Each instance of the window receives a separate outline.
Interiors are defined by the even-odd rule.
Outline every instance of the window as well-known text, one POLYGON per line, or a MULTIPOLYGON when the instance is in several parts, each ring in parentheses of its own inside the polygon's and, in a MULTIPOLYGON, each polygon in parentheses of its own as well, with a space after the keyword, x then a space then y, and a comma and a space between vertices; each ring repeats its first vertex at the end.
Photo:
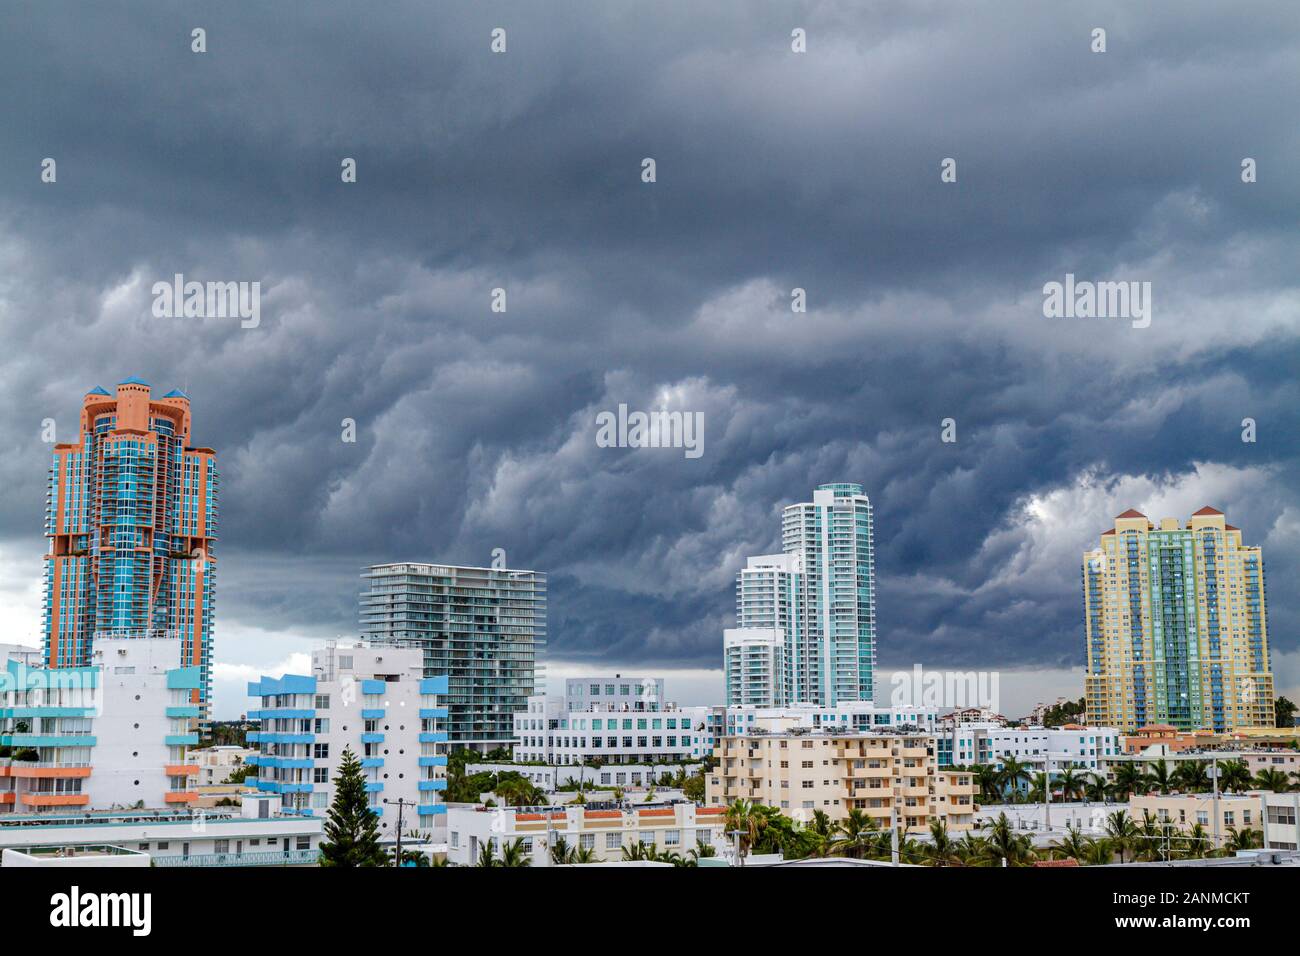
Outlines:
POLYGON ((313 755, 315 759, 328 759, 329 753, 329 749, 328 744, 317 743, 313 745, 313 755))
POLYGON ((315 695, 315 709, 329 709, 330 701, 329 695, 315 695))
POLYGON ((584 833, 580 835, 579 842, 580 849, 594 850, 595 846, 595 834, 584 833))
POLYGON ((229 839, 214 840, 214 854, 227 854, 229 851, 229 839))
POLYGON ((665 830, 664 837, 664 842, 665 846, 679 846, 681 842, 681 835, 680 830, 673 829, 665 830))
POLYGON ((328 767, 315 767, 313 770, 313 783, 320 784, 325 784, 329 782, 328 775, 328 767))
POLYGON ((607 850, 618 849, 622 846, 621 833, 607 833, 605 844, 607 850))

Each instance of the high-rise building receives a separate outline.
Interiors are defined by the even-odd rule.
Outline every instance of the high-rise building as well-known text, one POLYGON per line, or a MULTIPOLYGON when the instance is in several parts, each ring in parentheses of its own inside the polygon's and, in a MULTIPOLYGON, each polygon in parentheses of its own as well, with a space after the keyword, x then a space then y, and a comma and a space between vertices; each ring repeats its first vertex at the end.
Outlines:
POLYGON ((728 704, 735 705, 770 700, 771 704, 812 703, 823 705, 873 700, 876 633, 872 505, 859 484, 835 483, 816 487, 812 501, 790 505, 783 510, 783 554, 750 558, 737 577, 737 626, 726 645, 728 668, 747 659, 746 667, 761 669, 762 663, 755 655, 780 665, 770 687, 758 688, 753 680, 728 681, 728 704), (761 654, 760 631, 780 631, 782 654, 761 654))
POLYGON ((1130 732, 1155 723, 1186 730, 1273 726, 1274 720, 1273 682, 1269 659, 1263 558, 1259 547, 1243 545, 1241 530, 1225 523, 1224 513, 1208 507, 1195 512, 1184 526, 1173 518, 1163 518, 1158 527, 1137 510, 1126 510, 1100 538, 1100 547, 1083 555, 1083 579, 1087 660, 1086 689, 1088 721, 1130 732))
POLYGON ((485 752, 514 744, 514 713, 526 710, 528 699, 545 685, 539 653, 546 639, 546 574, 536 571, 461 567, 415 563, 373 565, 363 575, 370 585, 360 598, 360 630, 367 641, 417 645, 423 648, 425 677, 447 675, 448 734, 452 748, 462 747, 485 752))
POLYGON ((218 477, 213 449, 191 445, 190 398, 176 389, 154 400, 149 383, 133 376, 118 384, 115 395, 97 387, 84 396, 77 443, 56 444, 47 489, 46 535, 50 542, 46 560, 43 611, 44 657, 49 667, 88 666, 96 638, 176 638, 182 665, 199 667, 203 679, 192 695, 204 718, 209 714, 216 559, 218 477))

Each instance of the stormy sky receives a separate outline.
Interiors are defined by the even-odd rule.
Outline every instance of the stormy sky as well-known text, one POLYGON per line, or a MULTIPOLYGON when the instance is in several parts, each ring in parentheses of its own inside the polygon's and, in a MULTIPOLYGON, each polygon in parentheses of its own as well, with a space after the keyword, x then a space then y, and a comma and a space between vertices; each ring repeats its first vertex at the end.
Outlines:
POLYGON ((1278 689, 1300 686, 1300 412, 1300 8, 1292 3, 661 2, 202 2, 6 3, 0 46, 0 641, 38 642, 47 417, 71 440, 83 392, 133 375, 192 395, 196 443, 217 448, 222 479, 217 618, 217 717, 241 712, 244 677, 300 665, 314 640, 356 636, 360 568, 387 559, 488 565, 493 549, 550 575, 549 674, 636 669, 669 676, 669 694, 692 704, 720 699, 721 630, 734 622, 733 578, 745 556, 780 550, 780 509, 827 481, 861 482, 875 505, 881 666, 1000 670, 1006 712, 1082 688, 1081 555, 1126 507, 1181 518, 1210 503, 1265 551, 1278 689), (704 452, 597 447, 595 416, 620 405, 704 413, 704 452), (1043 286, 1070 273, 1082 280, 1151 282, 1152 320, 1044 318, 1043 286), (178 273, 191 280, 261 282, 261 320, 154 317, 151 286, 178 273), (357 183, 340 181, 344 157, 357 160, 357 183), (191 52, 193 28, 206 29, 207 53, 191 52), (807 312, 791 311, 791 289, 806 289, 807 312), (506 289, 507 312, 491 312, 492 289, 506 289), (56 159, 57 183, 41 182, 44 158, 56 159), (791 52, 793 29, 806 30, 807 53, 791 52), (943 419, 956 420, 957 442, 940 441, 943 419), (941 182, 941 160, 952 157, 958 181, 941 182), (1106 52, 1092 52, 1092 29, 1106 29, 1106 52), (506 53, 489 49, 496 27, 506 30, 506 53), (1245 417, 1256 420, 1257 442, 1241 441, 1245 417), (1245 157, 1256 160, 1257 182, 1242 183, 1245 157), (642 182, 643 158, 656 160, 656 182, 642 182), (343 419, 356 420, 356 443, 342 441, 343 419))

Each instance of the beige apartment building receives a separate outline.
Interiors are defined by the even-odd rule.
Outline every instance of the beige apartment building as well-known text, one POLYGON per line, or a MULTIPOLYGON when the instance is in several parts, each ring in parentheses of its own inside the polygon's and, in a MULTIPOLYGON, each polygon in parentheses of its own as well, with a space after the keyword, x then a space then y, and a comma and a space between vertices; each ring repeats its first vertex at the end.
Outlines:
POLYGON ((925 732, 857 731, 801 728, 782 721, 771 721, 742 735, 721 737, 714 750, 719 764, 706 778, 706 804, 723 807, 740 798, 776 808, 797 821, 810 822, 816 809, 823 811, 834 821, 843 820, 850 809, 861 809, 886 829, 894 822, 909 831, 925 830, 934 819, 944 820, 953 832, 972 826, 978 789, 968 772, 937 770, 933 738, 925 732))

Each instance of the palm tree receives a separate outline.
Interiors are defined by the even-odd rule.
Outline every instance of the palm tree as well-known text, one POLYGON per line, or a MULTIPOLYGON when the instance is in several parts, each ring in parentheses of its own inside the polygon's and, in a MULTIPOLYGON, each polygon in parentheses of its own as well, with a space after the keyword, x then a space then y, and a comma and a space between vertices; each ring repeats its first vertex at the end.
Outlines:
POLYGON ((989 825, 986 849, 986 854, 995 865, 1018 866, 1025 865, 1032 861, 1034 857, 1030 836, 1016 834, 1005 813, 1001 813, 996 821, 989 825))
POLYGON ((1131 849, 1137 841, 1139 835, 1137 827, 1126 811, 1121 810, 1110 813, 1105 824, 1106 832, 1111 844, 1111 848, 1119 853, 1121 863, 1126 862, 1126 852, 1131 849))
POLYGON ((1085 799, 1090 801, 1105 802, 1111 792, 1111 786, 1107 781, 1104 775, 1097 773, 1091 773, 1084 789, 1085 799))
POLYGON ((987 848, 988 842, 985 838, 968 832, 955 846, 955 856, 962 866, 987 866, 991 865, 987 848))
POLYGON ((684 863, 685 866, 698 866, 698 861, 703 858, 711 858, 716 856, 716 851, 713 846, 702 841, 697 840, 696 847, 686 853, 688 862, 684 863))
POLYGON ((1220 786, 1225 792, 1241 792, 1249 789, 1252 781, 1252 776, 1245 761, 1238 759, 1233 759, 1219 763, 1218 770, 1220 786))
POLYGON ((1149 765, 1147 772, 1148 789, 1157 790, 1162 794, 1168 794, 1171 788, 1172 780, 1167 762, 1163 759, 1158 759, 1149 765))
POLYGON ((523 839, 519 838, 502 846, 500 858, 495 865, 503 867, 528 867, 532 865, 531 855, 526 852, 523 839))
POLYGON ((1032 775, 1032 783, 1028 791, 1026 798, 1028 802, 1035 803, 1043 803, 1045 790, 1049 785, 1047 774, 1044 772, 1037 772, 1032 775))
POLYGON ((1113 852, 1110 841, 1104 838, 1100 839, 1090 837, 1085 840, 1085 856, 1081 862, 1088 866, 1098 866, 1111 864, 1113 852))
POLYGON ((1115 780, 1113 787, 1115 794, 1126 801, 1131 795, 1145 793, 1147 788, 1145 775, 1136 763, 1130 761, 1120 764, 1116 769, 1114 774, 1115 780))
POLYGON ((499 865, 493 853, 493 849, 491 841, 486 841, 481 845, 479 854, 475 866, 482 868, 487 868, 494 867, 499 865))
POLYGON ((959 861, 956 842, 949 835, 945 821, 941 819, 931 821, 929 828, 931 840, 920 848, 920 854, 930 865, 939 866, 949 865, 959 861))
POLYGON ((1078 771, 1074 765, 1069 765, 1059 771, 1056 784, 1060 789, 1063 800, 1068 801, 1083 794, 1086 786, 1084 776, 1078 771))
POLYGON ((1210 788, 1210 779, 1208 773, 1209 762, 1205 760, 1189 760, 1179 763, 1173 773, 1173 779, 1183 790, 1194 793, 1201 792, 1210 788))
POLYGON ((836 828, 828 814, 821 810, 814 810, 812 822, 805 828, 804 832, 808 846, 808 855, 820 857, 827 854, 835 833, 836 828))
POLYGON ((1077 827, 1069 825, 1065 836, 1051 843, 1049 849, 1052 856, 1058 859, 1071 859, 1082 862, 1086 858, 1088 849, 1087 842, 1077 827))
POLYGON ((972 774, 980 789, 981 800, 987 803, 998 802, 1002 772, 993 765, 981 764, 972 768, 972 774))
POLYGON ((1142 824, 1136 826, 1136 846, 1135 855, 1147 860, 1166 860, 1168 856, 1166 852, 1165 833, 1165 825, 1148 810, 1144 808, 1142 824))
POLYGON ((878 822, 859 808, 849 810, 844 820, 839 823, 837 830, 841 835, 832 841, 831 850, 856 859, 862 859, 876 843, 875 837, 879 830, 878 822))
POLYGON ((1204 859, 1212 850, 1211 841, 1204 826, 1197 822, 1187 832, 1183 840, 1181 851, 1185 857, 1195 859, 1204 859))
POLYGON ((1268 768, 1258 772, 1255 777, 1254 784, 1255 788, 1276 793, 1287 792, 1290 788, 1288 774, 1279 770, 1268 768))
POLYGON ((1232 854, 1236 854, 1240 850, 1256 849, 1262 847, 1262 831, 1250 829, 1239 830, 1230 826, 1224 848, 1232 854))
POLYGON ((553 864, 563 865, 576 863, 577 849, 570 846, 564 836, 558 836, 550 849, 550 856, 553 864))
POLYGON ((1005 753, 1002 759, 1002 768, 998 777, 999 786, 1010 790, 1013 797, 1017 794, 1021 783, 1029 784, 1030 776, 1030 770, 1027 763, 1023 763, 1009 753, 1005 753))
POLYGON ((737 851, 739 859, 741 863, 759 837, 761 826, 760 816, 756 811, 756 806, 749 800, 737 799, 728 807, 724 819, 727 832, 737 832, 737 851))

